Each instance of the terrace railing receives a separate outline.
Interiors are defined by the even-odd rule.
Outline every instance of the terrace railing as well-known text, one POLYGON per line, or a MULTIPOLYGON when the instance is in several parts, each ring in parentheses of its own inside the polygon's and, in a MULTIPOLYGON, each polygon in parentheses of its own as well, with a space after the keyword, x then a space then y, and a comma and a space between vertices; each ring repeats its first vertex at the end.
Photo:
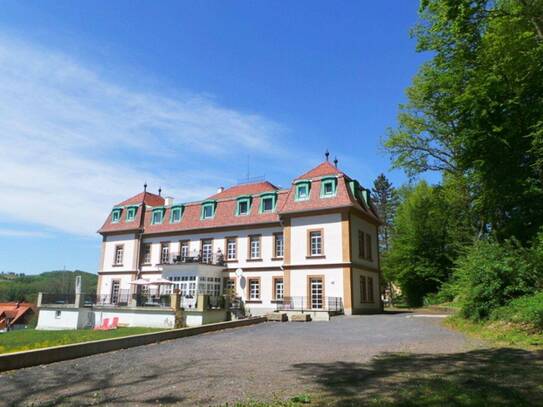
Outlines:
POLYGON ((223 266, 225 265, 224 256, 222 253, 204 253, 200 252, 193 252, 188 255, 177 253, 173 253, 161 256, 161 265, 173 265, 189 263, 204 264, 223 266))
POLYGON ((41 303, 48 305, 66 305, 75 304, 75 293, 42 293, 42 298, 41 303))
POLYGON ((290 297, 285 297, 281 300, 276 300, 276 309, 279 311, 325 311, 339 313, 343 311, 343 305, 341 297, 327 297, 289 296, 290 297))

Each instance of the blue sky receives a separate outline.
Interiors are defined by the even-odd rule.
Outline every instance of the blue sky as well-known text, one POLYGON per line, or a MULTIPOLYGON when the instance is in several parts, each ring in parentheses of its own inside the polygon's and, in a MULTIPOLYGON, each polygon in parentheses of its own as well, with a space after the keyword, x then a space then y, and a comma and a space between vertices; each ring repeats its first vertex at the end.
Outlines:
POLYGON ((276 184, 287 186, 291 179, 322 161, 324 149, 328 148, 343 170, 367 187, 383 171, 397 186, 406 180, 400 171, 390 171, 390 161, 380 145, 387 128, 395 125, 398 104, 405 100, 404 92, 426 55, 417 54, 408 30, 417 22, 418 0, 396 0, 379 2, 361 1, 114 1, 3 1, 0 16, 0 190, 0 270, 31 273, 63 268, 97 271, 100 237, 96 233, 113 204, 141 191, 145 180, 153 192, 160 187, 179 201, 200 200, 222 185, 227 186, 246 176, 248 160, 251 176, 263 175, 276 184))

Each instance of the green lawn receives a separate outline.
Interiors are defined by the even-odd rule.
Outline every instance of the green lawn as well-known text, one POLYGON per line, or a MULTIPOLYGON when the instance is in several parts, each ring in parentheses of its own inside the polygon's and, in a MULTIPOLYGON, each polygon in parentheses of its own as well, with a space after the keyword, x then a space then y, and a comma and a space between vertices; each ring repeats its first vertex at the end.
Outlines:
POLYGON ((55 346, 95 340, 113 338, 159 331, 161 329, 147 328, 118 328, 118 329, 106 331, 95 331, 90 329, 78 330, 68 330, 48 331, 29 329, 12 331, 0 334, 0 354, 19 351, 55 346))

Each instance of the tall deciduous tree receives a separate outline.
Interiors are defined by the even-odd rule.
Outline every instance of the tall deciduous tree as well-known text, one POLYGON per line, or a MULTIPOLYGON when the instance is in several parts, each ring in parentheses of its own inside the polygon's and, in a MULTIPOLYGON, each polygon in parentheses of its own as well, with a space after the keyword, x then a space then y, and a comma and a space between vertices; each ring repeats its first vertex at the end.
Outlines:
POLYGON ((420 70, 407 92, 408 102, 400 107, 398 128, 391 130, 385 144, 393 158, 394 166, 403 168, 411 175, 429 171, 437 171, 455 178, 469 181, 470 200, 469 206, 476 215, 477 230, 484 233, 492 232, 500 239, 514 236, 524 242, 530 240, 543 224, 543 0, 422 0, 421 5, 422 22, 414 29, 419 51, 430 51, 434 56, 420 70))

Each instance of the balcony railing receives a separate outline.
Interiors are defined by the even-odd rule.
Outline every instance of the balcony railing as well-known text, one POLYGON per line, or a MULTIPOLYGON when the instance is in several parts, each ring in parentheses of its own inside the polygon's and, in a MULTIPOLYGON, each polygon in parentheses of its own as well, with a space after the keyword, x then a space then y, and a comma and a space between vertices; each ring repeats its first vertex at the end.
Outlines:
POLYGON ((280 311, 321 311, 336 312, 338 313, 343 311, 343 305, 341 297, 330 297, 318 296, 314 297, 300 296, 290 296, 276 302, 276 309, 280 311))
POLYGON ((172 265, 188 263, 205 264, 223 266, 225 265, 224 256, 221 252, 213 253, 204 253, 200 252, 193 252, 189 255, 185 255, 177 253, 173 253, 166 255, 162 255, 160 260, 162 265, 172 265))

